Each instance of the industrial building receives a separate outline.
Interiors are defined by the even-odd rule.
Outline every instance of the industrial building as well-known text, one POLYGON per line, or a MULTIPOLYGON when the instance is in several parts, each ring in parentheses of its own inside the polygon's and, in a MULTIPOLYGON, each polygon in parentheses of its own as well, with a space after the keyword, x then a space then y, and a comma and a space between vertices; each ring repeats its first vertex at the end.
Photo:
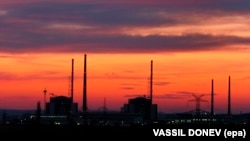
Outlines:
POLYGON ((139 114, 141 115, 143 120, 145 121, 156 120, 157 118, 157 104, 153 104, 151 103, 151 99, 149 99, 145 97, 137 97, 135 98, 129 99, 127 104, 123 104, 125 105, 121 108, 121 112, 123 113, 134 114, 139 114))
POLYGON ((121 109, 122 112, 125 113, 140 114, 143 118, 144 121, 148 121, 157 120, 157 112, 158 114, 157 108, 157 104, 153 104, 152 102, 153 98, 153 60, 151 60, 150 69, 150 94, 148 99, 146 96, 140 97, 136 97, 128 100, 128 103, 124 105, 121 109))
POLYGON ((72 113, 73 114, 78 112, 78 103, 73 103, 71 99, 71 98, 64 96, 57 96, 55 97, 50 97, 50 102, 48 103, 46 103, 46 112, 44 112, 48 115, 67 115, 72 113))
MULTIPOLYGON (((71 95, 70 97, 62 96, 56 96, 50 97, 50 102, 46 103, 46 96, 45 99, 45 111, 46 115, 65 115, 74 114, 78 112, 78 104, 73 102, 74 90, 74 59, 72 59, 71 83, 71 95)), ((47 90, 45 88, 44 93, 45 97, 46 95, 47 90)))

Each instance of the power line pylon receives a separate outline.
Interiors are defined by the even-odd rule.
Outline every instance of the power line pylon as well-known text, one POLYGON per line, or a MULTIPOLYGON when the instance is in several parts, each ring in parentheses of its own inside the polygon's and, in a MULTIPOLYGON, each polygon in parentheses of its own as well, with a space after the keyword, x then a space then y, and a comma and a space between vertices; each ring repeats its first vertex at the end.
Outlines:
POLYGON ((191 102, 195 101, 196 102, 195 115, 195 116, 199 117, 200 116, 202 111, 200 107, 201 107, 200 104, 201 106, 201 102, 209 102, 207 100, 203 100, 202 97, 206 95, 204 94, 199 95, 193 94, 191 95, 194 96, 195 99, 189 100, 188 99, 188 103, 191 102))

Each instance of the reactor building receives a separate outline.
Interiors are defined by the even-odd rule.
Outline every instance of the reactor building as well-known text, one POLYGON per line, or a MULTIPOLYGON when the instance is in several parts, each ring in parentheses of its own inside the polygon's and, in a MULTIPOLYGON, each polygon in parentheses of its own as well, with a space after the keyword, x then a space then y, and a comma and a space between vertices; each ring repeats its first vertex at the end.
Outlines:
MULTIPOLYGON (((50 97, 50 101, 51 102, 45 103, 45 113, 48 115, 64 115, 73 114, 78 112, 78 103, 74 103, 73 101, 74 91, 74 59, 72 59, 72 66, 71 83, 71 95, 70 97, 64 96, 54 96, 50 97)), ((44 92, 46 92, 45 90, 44 92)))
POLYGON ((153 96, 153 62, 151 59, 150 72, 150 95, 148 99, 146 96, 141 96, 129 99, 127 104, 123 104, 125 105, 121 108, 121 110, 123 113, 136 114, 140 114, 143 118, 143 120, 149 121, 156 120, 157 118, 157 112, 158 114, 157 108, 157 104, 153 104, 152 102, 153 96))
POLYGON ((153 104, 151 103, 151 99, 149 99, 145 97, 135 97, 137 98, 133 98, 129 99, 127 104, 123 104, 125 105, 121 108, 121 111, 124 113, 133 114, 137 114, 141 115, 142 119, 145 121, 156 120, 157 118, 157 104, 153 104))

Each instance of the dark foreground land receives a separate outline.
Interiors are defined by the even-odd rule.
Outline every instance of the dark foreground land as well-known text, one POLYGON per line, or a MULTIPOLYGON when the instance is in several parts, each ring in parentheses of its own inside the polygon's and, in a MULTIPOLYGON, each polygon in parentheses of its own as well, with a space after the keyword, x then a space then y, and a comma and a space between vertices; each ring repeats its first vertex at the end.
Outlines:
POLYGON ((234 140, 249 140, 250 132, 250 125, 224 124, 211 125, 203 124, 185 124, 181 125, 148 125, 140 126, 142 125, 128 126, 80 126, 62 125, 38 125, 8 125, 0 126, 0 137, 9 139, 30 140, 57 140, 61 139, 66 140, 66 139, 75 140, 81 140, 90 139, 97 140, 114 139, 129 139, 133 140, 138 138, 145 139, 165 140, 172 139, 170 140, 179 139, 207 139, 205 138, 219 140, 217 139, 234 140), (195 131, 190 133, 189 130, 195 131))

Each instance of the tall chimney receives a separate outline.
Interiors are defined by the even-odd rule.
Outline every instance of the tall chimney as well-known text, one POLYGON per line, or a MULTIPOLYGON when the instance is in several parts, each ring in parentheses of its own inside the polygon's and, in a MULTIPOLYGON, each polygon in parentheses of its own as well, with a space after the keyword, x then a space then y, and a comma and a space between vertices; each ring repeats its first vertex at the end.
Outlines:
POLYGON ((84 54, 84 72, 83 77, 84 75, 83 80, 83 112, 87 112, 87 80, 86 82, 87 78, 87 71, 86 73, 87 65, 87 56, 88 55, 84 54))
POLYGON ((150 97, 151 103, 152 105, 153 91, 153 60, 151 60, 151 66, 150 70, 151 68, 150 73, 150 97))
POLYGON ((230 81, 230 77, 229 75, 228 82, 228 116, 231 116, 231 94, 230 81))
POLYGON ((211 94, 211 115, 213 118, 214 114, 214 82, 212 78, 211 94))
POLYGON ((73 103, 73 98, 74 92, 73 94, 74 90, 74 59, 72 59, 72 68, 71 81, 71 100, 73 103))

